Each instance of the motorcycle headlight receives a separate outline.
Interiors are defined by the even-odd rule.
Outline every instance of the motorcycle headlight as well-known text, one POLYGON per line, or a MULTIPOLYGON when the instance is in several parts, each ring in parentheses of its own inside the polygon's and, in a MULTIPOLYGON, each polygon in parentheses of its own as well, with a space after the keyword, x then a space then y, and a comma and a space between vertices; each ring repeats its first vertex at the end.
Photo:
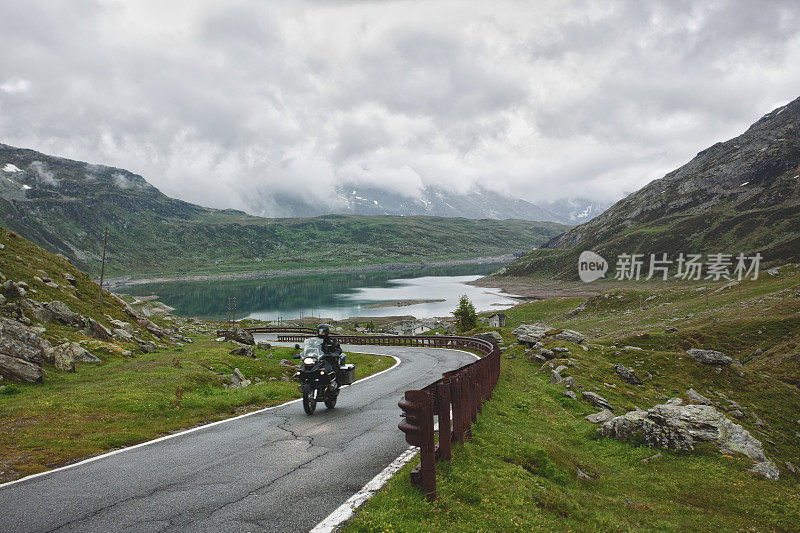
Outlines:
POLYGON ((316 361, 315 360, 314 358, 308 357, 304 359, 303 362, 306 365, 314 365, 316 361))

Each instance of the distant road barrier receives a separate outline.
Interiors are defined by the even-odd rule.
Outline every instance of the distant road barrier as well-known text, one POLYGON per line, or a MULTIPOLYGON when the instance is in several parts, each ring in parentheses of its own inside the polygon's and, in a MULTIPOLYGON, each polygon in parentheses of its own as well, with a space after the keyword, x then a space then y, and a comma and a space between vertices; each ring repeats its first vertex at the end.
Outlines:
MULTIPOLYGON (((435 463, 440 460, 451 460, 452 443, 461 443, 472 436, 472 425, 481 411, 483 403, 489 400, 499 379, 500 367, 500 349, 488 341, 471 337, 441 336, 333 335, 341 344, 445 348, 474 350, 485 357, 451 372, 443 374, 442 378, 419 390, 407 390, 399 403, 404 419, 398 426, 405 434, 407 443, 420 447, 421 462, 411 473, 411 484, 421 487, 429 500, 436 499, 435 463), (435 444, 434 417, 438 418, 439 444, 435 444)), ((316 331, 309 328, 270 328, 247 328, 251 333, 279 333, 278 340, 282 342, 302 342, 316 331), (295 335, 279 335, 290 332, 295 335)))

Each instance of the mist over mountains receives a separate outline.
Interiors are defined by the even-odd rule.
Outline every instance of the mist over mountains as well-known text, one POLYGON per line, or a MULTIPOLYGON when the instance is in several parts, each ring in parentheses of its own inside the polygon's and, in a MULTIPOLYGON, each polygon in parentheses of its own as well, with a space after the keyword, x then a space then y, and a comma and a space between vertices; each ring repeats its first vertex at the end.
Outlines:
POLYGON ((365 216, 361 214, 332 214, 312 218, 296 216, 299 210, 288 201, 282 203, 293 216, 286 218, 265 218, 230 209, 221 211, 168 197, 141 176, 122 169, 51 156, 35 151, 0 144, 0 224, 50 251, 60 253, 88 272, 98 273, 105 228, 110 229, 106 273, 137 274, 263 270, 279 268, 333 267, 357 263, 382 263, 460 259, 515 254, 540 245, 569 228, 561 223, 515 219, 501 220, 427 216, 365 216))
POLYGON ((572 198, 535 204, 522 199, 479 188, 464 193, 449 191, 440 187, 426 186, 419 196, 410 196, 378 187, 351 184, 336 187, 335 194, 321 200, 315 196, 306 196, 277 191, 267 196, 254 196, 249 212, 258 216, 304 217, 334 214, 376 215, 458 217, 473 219, 515 219, 557 222, 573 225, 582 223, 592 219, 609 207, 612 203, 583 198, 572 198))

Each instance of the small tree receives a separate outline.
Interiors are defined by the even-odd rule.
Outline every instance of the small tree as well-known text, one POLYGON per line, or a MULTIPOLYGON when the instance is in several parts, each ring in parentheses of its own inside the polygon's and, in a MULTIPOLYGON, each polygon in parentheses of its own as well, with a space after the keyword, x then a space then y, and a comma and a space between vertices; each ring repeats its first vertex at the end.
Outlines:
POLYGON ((369 331, 374 331, 376 328, 374 321, 369 321, 366 325, 366 329, 369 331))
POLYGON ((472 329, 477 326, 477 316, 475 308, 466 295, 461 295, 458 308, 452 313, 455 318, 457 332, 461 333, 472 329))

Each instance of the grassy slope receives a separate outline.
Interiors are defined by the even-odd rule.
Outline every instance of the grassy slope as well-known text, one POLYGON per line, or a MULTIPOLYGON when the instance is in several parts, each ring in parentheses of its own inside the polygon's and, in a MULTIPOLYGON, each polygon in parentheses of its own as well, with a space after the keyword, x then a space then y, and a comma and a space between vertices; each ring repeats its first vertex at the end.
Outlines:
MULTIPOLYGON (((110 328, 109 318, 130 322, 131 318, 124 313, 122 304, 107 294, 104 298, 102 308, 98 302, 98 285, 92 281, 90 277, 63 258, 52 254, 14 233, 0 227, 0 244, 4 244, 4 249, 0 250, 0 280, 26 281, 30 288, 28 297, 41 302, 62 301, 74 312, 84 316, 89 316, 110 328), (60 288, 52 288, 33 278, 49 276, 60 288), (73 287, 63 274, 69 274, 75 278, 76 283, 73 287)), ((72 340, 89 339, 77 334, 74 329, 54 323, 46 325, 45 337, 54 344, 65 338, 72 340)), ((159 341, 144 329, 139 336, 142 340, 159 341)), ((136 345, 132 343, 118 343, 123 349, 136 349, 136 345)), ((2 309, 3 316, 7 316, 7 309, 2 309)), ((19 303, 9 300, 9 304, 19 303)))
POLYGON ((577 267, 579 254, 585 250, 595 250, 609 261, 610 272, 606 275, 614 276, 615 258, 621 253, 644 254, 648 262, 650 253, 668 253, 670 259, 676 260, 678 253, 727 253, 736 254, 744 250, 748 255, 760 252, 766 265, 797 261, 800 248, 800 210, 795 204, 762 209, 737 210, 733 205, 722 205, 701 214, 667 216, 659 220, 639 223, 629 227, 618 227, 612 237, 588 238, 578 247, 569 249, 559 248, 534 250, 506 267, 504 275, 519 276, 544 275, 566 280, 577 280, 577 267))
POLYGON ((770 276, 713 294, 721 283, 711 285, 706 305, 706 291, 694 286, 670 284, 605 284, 597 287, 611 296, 591 299, 585 311, 571 317, 567 314, 584 300, 573 298, 541 301, 508 310, 510 325, 501 332, 511 342, 510 332, 517 324, 543 320, 554 326, 576 329, 590 336, 590 350, 560 340, 549 343, 568 347, 577 366, 562 373, 573 376, 579 389, 597 391, 621 413, 637 405, 645 409, 671 396, 681 396, 691 387, 715 401, 716 408, 727 412, 731 407, 715 393, 721 392, 744 407, 748 416, 737 421, 763 442, 766 452, 781 469, 781 481, 771 482, 745 472, 752 463, 743 456, 722 455, 714 446, 700 445, 693 453, 675 453, 602 438, 583 417, 598 409, 562 396, 563 386, 549 384, 549 374, 537 372, 539 365, 527 361, 520 346, 503 354, 501 379, 493 399, 483 408, 472 441, 455 448, 453 463, 438 466, 439 501, 430 505, 408 481, 409 464, 358 515, 347 531, 406 531, 444 529, 451 531, 544 530, 609 531, 641 530, 672 531, 795 530, 800 520, 800 476, 788 472, 783 461, 800 464, 800 354, 800 268, 784 267, 779 277, 770 276), (744 362, 741 377, 734 368, 718 372, 691 360, 682 350, 689 347, 717 348, 744 362), (628 385, 612 372, 615 362, 634 368, 640 376, 651 375, 641 387, 628 385), (620 351, 610 346, 640 346, 642 351, 620 351), (593 480, 577 480, 577 468, 592 476, 593 480), (659 452, 663 456, 644 465, 640 460, 659 452), (664 333, 670 325, 679 329, 674 333, 664 333), (757 347, 766 351, 753 358, 757 347), (767 425, 760 428, 756 416, 767 425))

